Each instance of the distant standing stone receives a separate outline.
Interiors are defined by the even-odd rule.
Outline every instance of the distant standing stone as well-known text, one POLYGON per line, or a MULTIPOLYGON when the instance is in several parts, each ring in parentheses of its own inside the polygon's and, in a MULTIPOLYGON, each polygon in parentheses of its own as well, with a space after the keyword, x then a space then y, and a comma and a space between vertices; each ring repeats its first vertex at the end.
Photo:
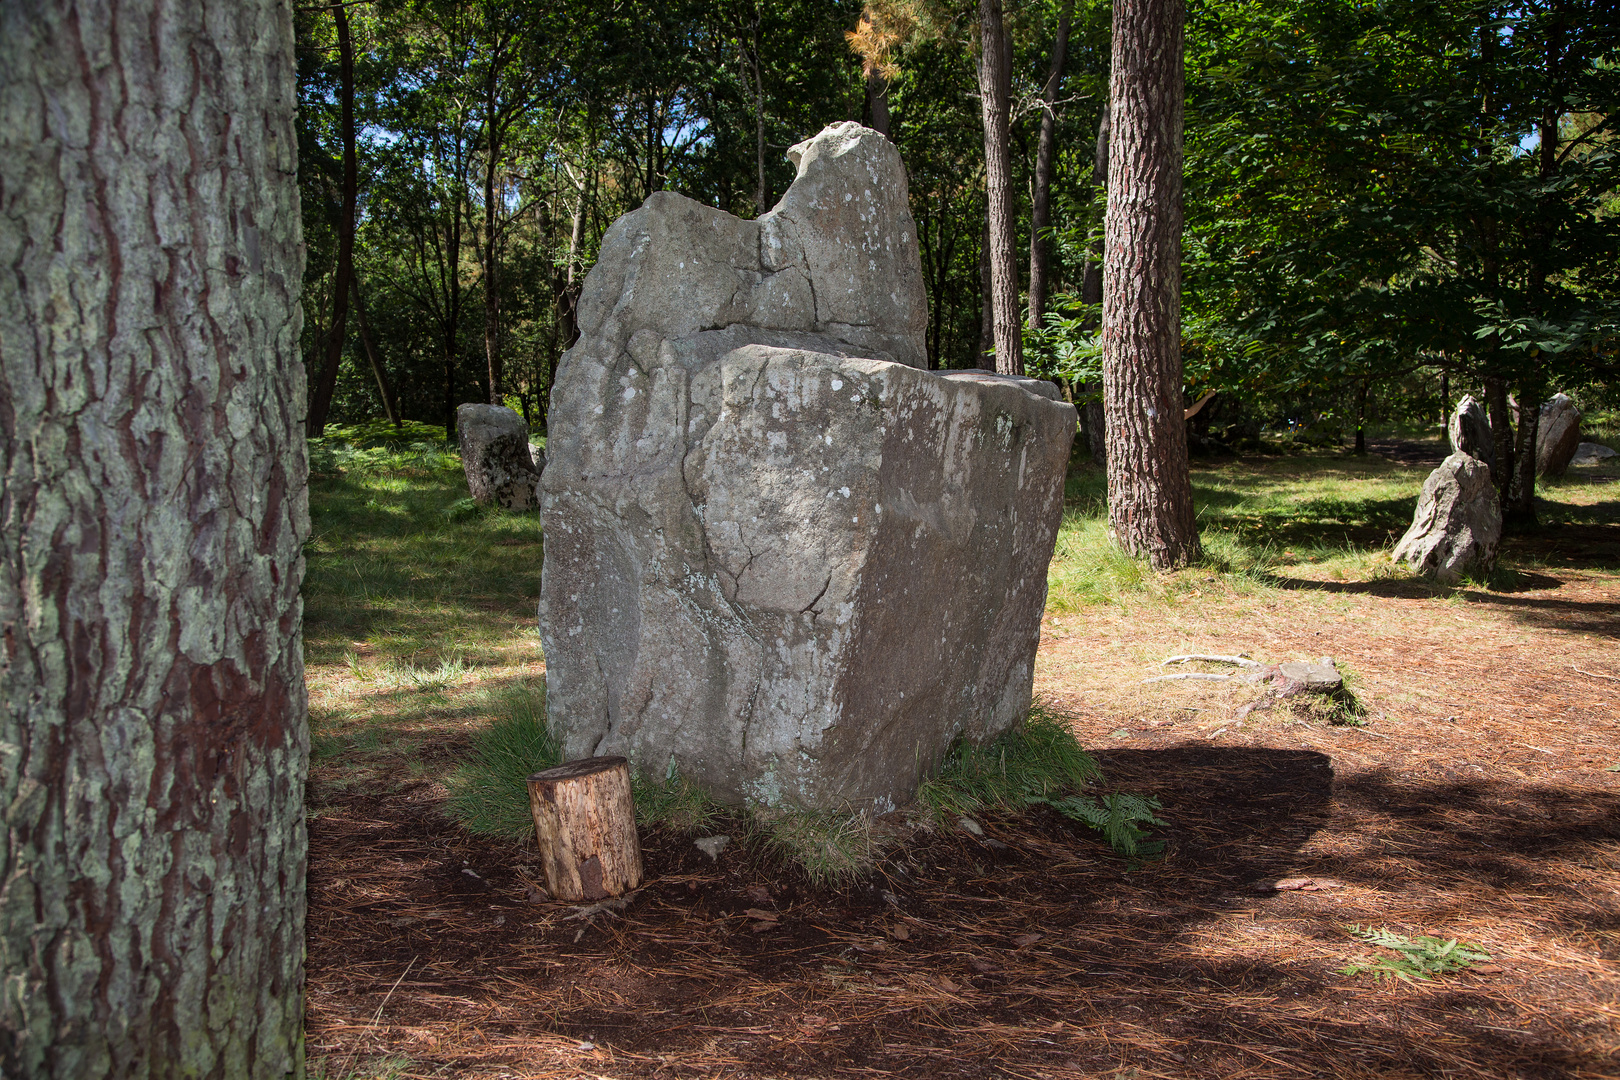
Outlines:
POLYGON ((533 510, 539 505, 536 490, 540 471, 531 455, 528 427, 521 416, 513 410, 502 406, 468 403, 457 408, 457 430, 464 467, 471 495, 480 504, 494 504, 510 510, 533 510))
POLYGON ((1394 560, 1407 563, 1413 570, 1442 584, 1455 584, 1466 570, 1488 571, 1495 563, 1502 527, 1500 506, 1487 464, 1464 453, 1453 453, 1426 479, 1411 526, 1394 550, 1394 560))
POLYGON ((1579 434, 1581 414, 1571 398, 1560 392, 1541 406, 1537 442, 1537 472, 1539 476, 1558 477, 1565 473, 1580 444, 1579 434))
POLYGON ((1494 441, 1487 414, 1483 406, 1470 395, 1466 395, 1459 401, 1449 421, 1448 430, 1453 450, 1490 463, 1494 454, 1494 441))

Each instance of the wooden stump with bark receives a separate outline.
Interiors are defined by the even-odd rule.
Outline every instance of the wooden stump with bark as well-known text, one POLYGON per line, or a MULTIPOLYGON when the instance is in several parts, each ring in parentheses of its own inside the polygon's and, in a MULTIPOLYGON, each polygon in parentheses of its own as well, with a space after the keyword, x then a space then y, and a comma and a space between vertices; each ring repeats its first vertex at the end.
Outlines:
POLYGON ((548 889, 555 898, 566 901, 599 900, 635 889, 642 880, 643 866, 635 822, 628 761, 620 756, 579 759, 528 777, 530 800, 548 889))

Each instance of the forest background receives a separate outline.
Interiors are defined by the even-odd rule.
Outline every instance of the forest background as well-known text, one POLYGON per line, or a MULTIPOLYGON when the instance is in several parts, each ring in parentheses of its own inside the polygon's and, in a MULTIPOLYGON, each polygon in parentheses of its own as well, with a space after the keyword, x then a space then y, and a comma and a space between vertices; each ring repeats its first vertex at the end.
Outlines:
MULTIPOLYGON (((770 207, 794 177, 784 150, 834 121, 859 120, 889 133, 908 167, 929 302, 928 359, 935 368, 992 367, 976 6, 925 0, 695 0, 580 3, 571 0, 380 0, 298 9, 300 177, 308 258, 303 346, 311 387, 310 432, 384 416, 452 427, 460 401, 505 401, 542 432, 555 362, 575 337, 573 308, 607 226, 664 188, 748 218, 770 207)), ((1509 409, 1564 390, 1590 410, 1619 405, 1620 20, 1606 0, 1544 0, 1507 5, 1475 0, 1191 0, 1187 14, 1183 361, 1187 404, 1217 393, 1188 423, 1194 452, 1249 449, 1272 433, 1317 442, 1362 441, 1370 423, 1436 425, 1464 391, 1486 398, 1498 423, 1509 409)), ((1098 0, 1029 0, 1004 9, 1013 69, 1012 160, 1022 259, 1026 364, 1083 403, 1100 378, 1097 303, 1111 8, 1098 0), (1041 121, 1050 114, 1056 141, 1050 180, 1038 167, 1041 121), (1031 265, 1050 260, 1046 281, 1029 294, 1031 265), (1033 208, 1045 200, 1049 227, 1031 227, 1033 208)))

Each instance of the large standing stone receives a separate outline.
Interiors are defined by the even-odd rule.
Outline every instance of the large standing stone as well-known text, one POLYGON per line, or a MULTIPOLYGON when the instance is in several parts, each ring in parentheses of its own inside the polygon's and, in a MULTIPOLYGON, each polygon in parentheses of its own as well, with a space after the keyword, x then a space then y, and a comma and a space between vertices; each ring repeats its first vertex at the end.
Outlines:
POLYGON ((1580 444, 1580 428, 1581 414, 1571 398, 1561 392, 1542 404, 1536 446, 1538 476, 1561 477, 1566 471, 1580 444))
POLYGON ((494 504, 510 510, 535 509, 538 500, 536 488, 540 471, 532 457, 527 424, 517 412, 503 406, 470 403, 457 406, 457 434, 471 496, 480 504, 494 504))
POLYGON ((1449 421, 1448 432, 1453 450, 1489 463, 1494 459, 1494 439, 1485 407, 1470 395, 1465 395, 1458 403, 1449 421))
POLYGON ((560 362, 548 426, 550 459, 542 484, 546 537, 540 618, 547 660, 548 716, 569 757, 621 753, 655 776, 672 766, 725 801, 808 807, 885 809, 905 803, 958 735, 980 740, 1013 726, 1026 711, 1075 415, 1049 384, 976 372, 926 372, 926 303, 903 169, 896 149, 877 132, 844 123, 793 149, 800 175, 777 208, 754 223, 664 192, 612 225, 581 296, 581 341, 560 362))
POLYGON ((1394 560, 1406 562, 1414 571, 1433 578, 1442 584, 1455 584, 1466 570, 1488 571, 1495 563, 1502 526, 1500 506, 1487 463, 1461 452, 1450 455, 1425 481, 1411 526, 1393 551, 1394 560))

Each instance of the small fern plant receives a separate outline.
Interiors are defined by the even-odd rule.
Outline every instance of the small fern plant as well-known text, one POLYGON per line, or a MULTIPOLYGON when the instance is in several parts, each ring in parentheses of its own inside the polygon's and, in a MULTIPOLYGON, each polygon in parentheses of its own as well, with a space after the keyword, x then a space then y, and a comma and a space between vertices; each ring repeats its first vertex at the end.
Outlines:
POLYGON ((1103 795, 1100 800, 1075 795, 1061 800, 1046 798, 1031 800, 1051 807, 1067 817, 1099 831, 1110 846, 1117 853, 1131 859, 1143 859, 1155 857, 1163 852, 1166 842, 1148 840, 1149 832, 1144 826, 1163 826, 1167 823, 1155 817, 1155 811, 1163 808, 1158 799, 1127 793, 1103 795))
POLYGON ((1353 923, 1343 927, 1349 934, 1372 945, 1388 950, 1395 955, 1360 959, 1338 970, 1344 975, 1370 973, 1382 979, 1398 978, 1412 984, 1464 969, 1475 963, 1492 959, 1491 955, 1477 945, 1427 936, 1408 938, 1383 928, 1363 927, 1353 923))

